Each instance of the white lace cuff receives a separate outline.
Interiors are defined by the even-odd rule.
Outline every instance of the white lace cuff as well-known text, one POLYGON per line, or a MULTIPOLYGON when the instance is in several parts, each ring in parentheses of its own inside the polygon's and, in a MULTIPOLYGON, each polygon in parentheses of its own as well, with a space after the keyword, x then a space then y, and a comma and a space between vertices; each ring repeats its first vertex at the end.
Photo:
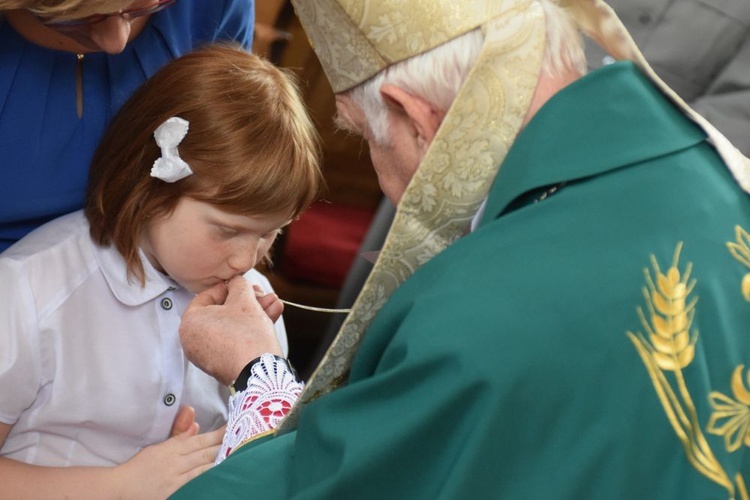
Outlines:
POLYGON ((250 376, 247 382, 247 388, 234 394, 229 398, 228 409, 228 421, 221 448, 214 464, 219 464, 238 447, 247 441, 274 430, 290 411, 302 391, 303 385, 298 379, 296 374, 287 362, 270 354, 264 354, 252 364, 250 376))

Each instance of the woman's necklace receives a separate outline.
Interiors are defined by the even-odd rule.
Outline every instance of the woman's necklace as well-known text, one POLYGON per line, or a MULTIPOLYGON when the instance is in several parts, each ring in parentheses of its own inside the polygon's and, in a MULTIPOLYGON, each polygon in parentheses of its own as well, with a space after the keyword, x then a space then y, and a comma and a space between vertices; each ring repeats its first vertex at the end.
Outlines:
POLYGON ((82 117, 83 111, 83 64, 84 54, 79 53, 75 55, 77 59, 76 74, 76 107, 77 115, 79 119, 82 117))

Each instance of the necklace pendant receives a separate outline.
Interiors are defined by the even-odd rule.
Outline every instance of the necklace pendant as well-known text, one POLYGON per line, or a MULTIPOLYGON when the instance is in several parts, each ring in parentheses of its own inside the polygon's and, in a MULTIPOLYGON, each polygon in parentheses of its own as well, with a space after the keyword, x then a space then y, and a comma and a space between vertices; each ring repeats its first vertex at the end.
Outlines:
POLYGON ((76 65, 76 110, 79 120, 82 116, 83 112, 83 64, 84 54, 77 54, 76 57, 77 58, 76 65))

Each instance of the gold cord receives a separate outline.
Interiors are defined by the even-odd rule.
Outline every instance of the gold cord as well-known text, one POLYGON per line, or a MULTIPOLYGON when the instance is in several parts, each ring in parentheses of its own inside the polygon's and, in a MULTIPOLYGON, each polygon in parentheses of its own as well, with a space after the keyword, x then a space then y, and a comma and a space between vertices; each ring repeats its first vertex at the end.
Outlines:
MULTIPOLYGON (((305 305, 292 302, 284 300, 279 298, 282 303, 289 306, 295 307, 306 310, 317 312, 335 313, 339 313, 348 314, 352 309, 345 309, 325 308, 305 305)), ((255 290, 256 297, 262 297, 267 294, 261 291, 255 290)))
POLYGON ((344 309, 326 308, 310 306, 296 303, 287 301, 282 299, 278 299, 284 304, 290 306, 311 311, 319 312, 348 314, 352 309, 344 309))

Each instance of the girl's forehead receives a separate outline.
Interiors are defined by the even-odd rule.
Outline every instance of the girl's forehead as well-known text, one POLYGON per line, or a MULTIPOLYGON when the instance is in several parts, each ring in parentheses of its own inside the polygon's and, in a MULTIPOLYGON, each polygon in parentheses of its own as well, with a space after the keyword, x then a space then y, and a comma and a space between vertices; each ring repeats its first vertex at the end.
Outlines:
POLYGON ((180 200, 180 205, 185 209, 193 213, 202 215, 214 220, 230 224, 252 226, 258 225, 263 226, 270 225, 282 227, 287 225, 292 222, 287 213, 239 213, 228 210, 224 207, 205 201, 201 201, 186 197, 180 200))

